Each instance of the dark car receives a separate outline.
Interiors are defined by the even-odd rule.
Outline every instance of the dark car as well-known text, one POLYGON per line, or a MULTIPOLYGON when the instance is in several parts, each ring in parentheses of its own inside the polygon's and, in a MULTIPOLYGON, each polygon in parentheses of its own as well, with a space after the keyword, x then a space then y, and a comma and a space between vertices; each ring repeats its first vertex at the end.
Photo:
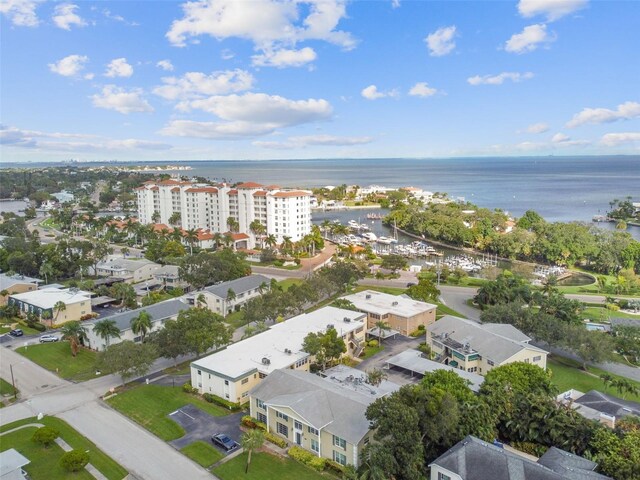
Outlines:
POLYGON ((406 287, 410 287, 418 285, 417 284, 413 282, 410 282, 406 284, 406 287))
POLYGON ((239 444, 226 435, 224 434, 216 434, 211 437, 212 442, 216 445, 228 452, 237 448, 238 448, 239 444))
POLYGON ((10 335, 15 337, 19 337, 24 335, 23 331, 20 329, 14 329, 9 332, 10 335))

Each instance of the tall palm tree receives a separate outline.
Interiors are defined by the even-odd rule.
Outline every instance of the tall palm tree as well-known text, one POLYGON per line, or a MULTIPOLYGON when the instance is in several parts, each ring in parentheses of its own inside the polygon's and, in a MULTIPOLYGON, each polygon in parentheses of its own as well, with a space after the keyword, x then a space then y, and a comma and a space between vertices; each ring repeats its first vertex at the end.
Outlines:
POLYGON ((206 306, 206 298, 204 294, 202 293, 200 293, 196 298, 195 302, 197 308, 202 308, 200 307, 206 306))
POLYGON ((149 332, 152 327, 152 318, 150 314, 146 311, 142 311, 139 315, 133 318, 130 323, 133 333, 140 336, 142 342, 144 342, 146 334, 149 332))
POLYGON ((45 278, 45 282, 47 285, 49 276, 53 276, 55 272, 53 265, 50 262, 46 261, 41 264, 39 271, 39 274, 44 276, 45 278))
POLYGON ((283 253, 288 253, 292 252, 293 248, 293 243, 292 239, 288 236, 283 236, 283 240, 281 246, 283 253))
POLYGON ((86 328, 77 321, 72 321, 64 324, 60 330, 62 334, 62 338, 69 341, 73 358, 76 357, 79 349, 79 347, 82 341, 87 339, 86 328))
POLYGON ((263 236, 266 232, 266 228, 260 221, 256 219, 251 222, 249 227, 251 232, 253 233, 255 237, 261 237, 263 241, 263 236))
POLYGON ((265 238, 264 242, 268 247, 273 248, 277 243, 277 239, 275 235, 271 234, 265 238))
POLYGON ((387 331, 392 329, 391 328, 388 323, 382 320, 378 320, 375 324, 375 326, 378 330, 378 335, 380 342, 381 345, 383 340, 382 336, 382 332, 383 330, 387 331))
POLYGON ((233 217, 229 216, 227 220, 227 225, 230 231, 234 233, 238 231, 239 225, 238 221, 233 217))
POLYGON ((614 379, 615 378, 611 375, 607 373, 603 373, 605 374, 600 375, 600 379, 601 379, 604 385, 606 391, 607 389, 612 383, 614 379))
POLYGON ((387 373, 382 370, 377 368, 367 372, 367 383, 368 383, 374 386, 379 386, 382 382, 388 378, 387 373))
POLYGON ((251 461, 251 457, 254 450, 261 448, 264 443, 265 439, 265 433, 260 429, 256 428, 246 432, 242 437, 241 442, 243 448, 248 454, 247 458, 247 462, 245 470, 245 475, 248 471, 251 461))
POLYGON ((193 255, 193 246, 198 240, 198 231, 194 229, 190 229, 185 231, 184 235, 184 239, 188 244, 190 248, 190 255, 193 255))
POLYGON ((66 305, 63 301, 59 301, 54 304, 53 310, 55 313, 55 318, 56 322, 57 322, 60 312, 65 311, 66 311, 66 305))
POLYGON ((118 328, 115 320, 105 319, 95 323, 93 327, 93 332, 95 333, 105 341, 105 347, 108 348, 109 347, 110 339, 111 337, 120 338, 120 329, 118 328))

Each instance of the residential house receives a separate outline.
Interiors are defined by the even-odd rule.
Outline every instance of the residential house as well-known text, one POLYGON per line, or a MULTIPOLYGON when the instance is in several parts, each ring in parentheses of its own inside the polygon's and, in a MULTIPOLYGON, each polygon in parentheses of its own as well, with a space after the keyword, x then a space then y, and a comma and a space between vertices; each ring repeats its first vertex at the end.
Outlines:
POLYGON ((263 286, 268 290, 270 283, 270 279, 262 275, 251 275, 210 286, 193 294, 197 299, 201 293, 204 297, 207 308, 218 314, 225 316, 237 310, 249 300, 263 294, 264 292, 263 286))
POLYGON ((180 278, 179 271, 179 267, 175 265, 164 265, 153 272, 153 277, 155 281, 161 283, 165 290, 171 290, 177 288, 185 290, 189 289, 190 285, 185 281, 180 278))
POLYGON ((12 275, 7 275, 3 273, 0 273, 0 292, 7 292, 6 296, 0 293, 0 305, 6 305, 9 294, 15 294, 33 291, 37 290, 40 283, 42 283, 42 280, 21 275, 16 274, 12 275))
POLYGON ((28 313, 33 313, 42 318, 45 312, 49 313, 51 321, 58 324, 70 321, 76 321, 92 313, 91 297, 93 293, 73 288, 60 289, 49 286, 39 290, 22 293, 9 296, 8 305, 16 305, 20 311, 26 315, 28 313), (59 311, 54 309, 58 302, 64 303, 66 309, 59 311))
POLYGON ((122 278, 128 283, 137 283, 143 281, 152 279, 154 272, 160 268, 160 265, 147 259, 125 259, 118 257, 112 257, 107 260, 97 264, 96 274, 99 276, 105 276, 118 278, 122 278))
POLYGON ((0 453, 0 480, 24 480, 29 478, 28 474, 22 468, 30 463, 30 461, 16 450, 13 447, 0 453))
POLYGON ((86 330, 87 338, 84 342, 85 346, 94 350, 101 351, 105 349, 107 345, 106 340, 96 334, 93 329, 96 323, 106 320, 113 320, 120 331, 120 337, 113 337, 109 339, 109 345, 117 344, 125 340, 129 340, 135 342, 141 342, 140 335, 133 332, 131 328, 131 321, 138 316, 141 312, 146 311, 150 316, 152 325, 149 332, 153 332, 161 329, 167 320, 175 319, 181 311, 190 309, 190 306, 182 299, 177 298, 164 301, 148 306, 116 314, 111 316, 93 320, 83 323, 86 330))
POLYGON ((302 349, 304 338, 310 333, 323 333, 330 329, 335 329, 347 346, 347 355, 356 356, 361 352, 365 337, 365 314, 333 307, 325 307, 318 310, 297 316, 274 325, 266 331, 233 344, 225 349, 191 363, 191 384, 201 393, 211 393, 232 402, 245 403, 249 398, 249 391, 263 379, 278 369, 291 369, 308 371, 312 357, 302 349))
POLYGON ((635 416, 640 417, 640 403, 625 400, 594 390, 585 393, 572 389, 557 396, 557 401, 571 407, 584 417, 591 420, 595 420, 611 428, 615 428, 617 421, 627 416, 635 416))
POLYGON ((390 392, 382 393, 372 386, 347 382, 339 383, 333 380, 298 370, 280 369, 273 372, 250 392, 250 408, 251 416, 266 424, 268 431, 284 439, 290 444, 297 445, 321 457, 332 460, 342 465, 359 465, 362 450, 372 440, 373 434, 365 414, 367 408, 373 401, 390 392))
POLYGON ((349 301, 360 311, 367 313, 368 328, 374 328, 377 322, 382 321, 388 324, 390 328, 406 336, 418 330, 419 325, 426 327, 436 321, 436 305, 412 299, 406 296, 398 296, 370 290, 366 290, 342 298, 349 301))
POLYGON ((546 370, 547 351, 529 344, 531 339, 513 326, 508 324, 482 324, 452 316, 446 316, 427 327, 426 340, 432 351, 436 356, 435 361, 473 373, 485 374, 494 367, 516 362, 532 363, 546 370))
POLYGON ((515 450, 488 443, 472 436, 467 436, 430 464, 430 480, 606 480, 611 478, 595 472, 596 463, 568 452, 552 447, 541 457, 537 461, 533 458, 515 450))

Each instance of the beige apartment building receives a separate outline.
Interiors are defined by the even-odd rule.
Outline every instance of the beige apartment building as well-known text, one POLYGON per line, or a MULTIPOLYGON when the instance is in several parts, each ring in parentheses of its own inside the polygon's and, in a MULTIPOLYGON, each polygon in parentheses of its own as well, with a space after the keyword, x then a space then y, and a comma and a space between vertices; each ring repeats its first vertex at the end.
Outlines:
POLYGON ((83 316, 92 314, 91 293, 73 288, 62 289, 54 288, 44 288, 39 290, 22 293, 9 296, 8 304, 17 306, 20 311, 26 315, 28 313, 33 313, 37 315, 41 318, 45 312, 49 312, 52 323, 60 324, 66 322, 80 320, 83 316), (58 310, 54 308, 61 301, 65 306, 65 310, 58 310))
POLYGON ((0 272, 0 292, 8 292, 5 296, 0 293, 0 305, 5 305, 10 294, 15 294, 28 292, 37 290, 39 283, 42 283, 42 280, 17 274, 13 275, 7 275, 0 272))

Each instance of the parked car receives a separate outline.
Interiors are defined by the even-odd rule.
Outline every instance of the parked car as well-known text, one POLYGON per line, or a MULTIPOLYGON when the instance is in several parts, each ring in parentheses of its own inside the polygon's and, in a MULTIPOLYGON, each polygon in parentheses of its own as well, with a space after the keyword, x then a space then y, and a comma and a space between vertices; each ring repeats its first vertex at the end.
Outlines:
POLYGON ((235 449, 239 447, 239 444, 233 440, 225 434, 216 434, 211 437, 212 442, 216 445, 228 452, 235 449))
POLYGON ((59 339, 60 338, 54 335, 47 334, 39 337, 39 342, 42 343, 57 342, 59 339))
POLYGON ((9 332, 10 335, 15 337, 19 337, 24 335, 23 331, 20 329, 14 329, 9 332))

